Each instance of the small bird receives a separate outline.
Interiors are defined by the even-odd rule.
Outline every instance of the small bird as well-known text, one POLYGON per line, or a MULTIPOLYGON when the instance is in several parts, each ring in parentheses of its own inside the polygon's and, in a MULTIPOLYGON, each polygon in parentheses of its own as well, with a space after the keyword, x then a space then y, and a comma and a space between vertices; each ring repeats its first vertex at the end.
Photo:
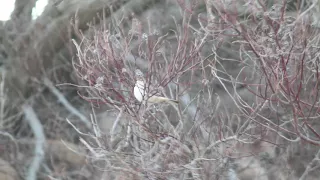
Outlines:
POLYGON ((143 75, 143 74, 138 68, 135 72, 136 77, 136 81, 134 89, 134 95, 136 99, 140 102, 142 102, 145 100, 149 103, 153 104, 154 103, 161 103, 163 102, 179 104, 177 100, 170 99, 165 97, 163 97, 156 95, 151 94, 150 97, 145 97, 147 92, 145 85, 145 81, 143 75))

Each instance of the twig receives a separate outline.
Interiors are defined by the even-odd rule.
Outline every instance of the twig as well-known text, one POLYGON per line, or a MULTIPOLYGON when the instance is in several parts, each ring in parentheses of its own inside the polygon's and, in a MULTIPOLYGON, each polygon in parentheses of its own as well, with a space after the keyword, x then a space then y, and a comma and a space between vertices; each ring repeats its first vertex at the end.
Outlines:
POLYGON ((111 133, 111 142, 115 141, 114 140, 115 130, 122 116, 124 110, 124 106, 123 108, 121 108, 119 113, 114 123, 113 124, 111 131, 110 135, 111 133))
POLYGON ((16 139, 9 133, 8 132, 0 131, 0 135, 6 136, 9 137, 11 141, 15 144, 15 149, 16 147, 15 152, 16 157, 18 154, 19 151, 20 153, 19 146, 16 139))
POLYGON ((28 105, 23 105, 22 108, 25 115, 25 118, 32 130, 36 140, 33 160, 29 168, 27 175, 27 180, 35 180, 37 179, 36 175, 38 171, 45 154, 44 149, 45 137, 42 124, 40 122, 32 107, 28 105))
POLYGON ((66 118, 67 123, 71 125, 76 131, 78 133, 85 136, 92 136, 92 135, 81 132, 68 118, 66 118))
POLYGON ((88 119, 69 103, 67 99, 60 93, 58 89, 56 89, 52 83, 48 78, 44 78, 44 83, 57 98, 67 110, 79 118, 87 127, 87 128, 92 129, 92 127, 90 121, 88 119))
POLYGON ((308 164, 304 172, 299 179, 299 180, 303 180, 307 178, 306 177, 309 173, 317 168, 319 168, 319 165, 315 165, 316 163, 320 161, 320 149, 319 149, 313 160, 308 164))
POLYGON ((6 101, 7 98, 6 98, 4 90, 4 85, 6 77, 5 78, 6 73, 7 72, 3 69, 1 73, 0 86, 0 99, 1 97, 0 102, 0 127, 3 128, 3 123, 4 123, 3 121, 5 116, 4 113, 4 109, 6 101))
POLYGON ((98 154, 90 144, 89 146, 89 142, 88 144, 84 139, 80 137, 79 139, 82 144, 87 147, 90 152, 92 153, 95 158, 100 158, 106 155, 102 154, 98 154))

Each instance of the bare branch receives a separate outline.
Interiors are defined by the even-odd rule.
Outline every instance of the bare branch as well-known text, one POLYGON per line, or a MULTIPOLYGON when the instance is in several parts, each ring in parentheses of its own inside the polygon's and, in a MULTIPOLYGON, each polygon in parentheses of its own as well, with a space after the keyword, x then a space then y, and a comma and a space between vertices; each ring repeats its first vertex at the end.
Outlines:
POLYGON ((66 98, 60 93, 58 89, 56 89, 52 83, 48 78, 44 78, 44 83, 57 98, 60 103, 70 112, 74 115, 78 117, 87 127, 88 129, 92 129, 92 126, 90 122, 87 117, 86 117, 74 107, 70 104, 66 98))
POLYGON ((42 125, 36 114, 31 106, 25 104, 22 108, 25 115, 25 118, 31 128, 36 140, 34 154, 33 161, 32 161, 28 171, 26 179, 29 180, 36 180, 37 178, 37 173, 44 158, 45 154, 44 148, 45 140, 46 140, 42 125))

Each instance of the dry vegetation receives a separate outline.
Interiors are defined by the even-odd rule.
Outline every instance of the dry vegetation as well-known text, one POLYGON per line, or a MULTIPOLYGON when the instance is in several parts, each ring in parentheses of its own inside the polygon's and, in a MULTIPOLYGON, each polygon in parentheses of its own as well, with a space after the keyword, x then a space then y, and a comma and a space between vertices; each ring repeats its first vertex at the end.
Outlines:
POLYGON ((319 77, 319 1, 211 0, 119 0, 115 1, 79 0, 50 1, 43 14, 35 20, 30 19, 35 0, 17 0, 11 20, 0 25, 0 57, 2 61, 0 91, 1 95, 0 108, 0 179, 119 179, 215 179, 236 180, 257 179, 261 180, 276 179, 283 180, 288 179, 315 180, 320 171, 319 77), (151 105, 137 102, 132 93, 136 78, 134 73, 137 68, 144 72, 147 83, 155 87, 148 90, 149 94, 160 93, 164 96, 179 100, 179 105, 161 104, 151 105))

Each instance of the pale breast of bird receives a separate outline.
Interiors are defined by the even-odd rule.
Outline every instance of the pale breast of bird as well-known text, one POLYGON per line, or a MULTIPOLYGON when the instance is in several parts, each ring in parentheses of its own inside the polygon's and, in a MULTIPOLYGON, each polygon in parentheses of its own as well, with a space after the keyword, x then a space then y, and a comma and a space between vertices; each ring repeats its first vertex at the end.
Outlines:
POLYGON ((142 102, 143 98, 144 100, 145 91, 144 82, 142 81, 138 81, 140 80, 136 81, 136 83, 134 89, 134 95, 136 99, 140 102, 142 102))

